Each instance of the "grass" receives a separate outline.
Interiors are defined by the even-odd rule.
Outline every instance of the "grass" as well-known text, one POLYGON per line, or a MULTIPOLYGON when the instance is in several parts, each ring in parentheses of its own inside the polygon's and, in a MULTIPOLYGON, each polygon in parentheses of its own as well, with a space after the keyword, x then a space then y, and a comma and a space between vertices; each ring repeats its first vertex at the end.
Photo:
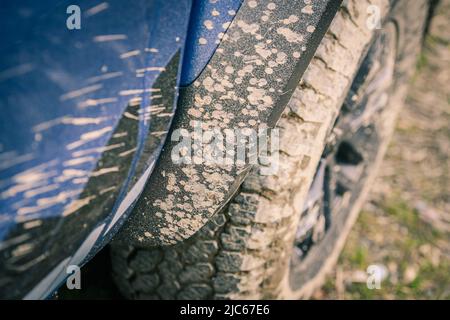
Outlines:
POLYGON ((437 244, 441 241, 448 241, 448 235, 442 234, 423 222, 419 217, 417 212, 406 203, 393 196, 378 206, 376 211, 367 209, 361 213, 360 219, 348 240, 339 260, 338 266, 344 270, 345 292, 340 294, 336 292, 337 285, 334 277, 329 278, 319 294, 319 298, 372 299, 450 299, 450 265, 448 259, 443 259, 442 252, 438 252, 437 244), (381 289, 369 290, 365 282, 352 282, 352 274, 357 271, 364 272, 370 264, 383 264, 389 271, 388 277, 382 282, 381 289), (433 258, 436 253, 440 256, 439 261, 433 258))

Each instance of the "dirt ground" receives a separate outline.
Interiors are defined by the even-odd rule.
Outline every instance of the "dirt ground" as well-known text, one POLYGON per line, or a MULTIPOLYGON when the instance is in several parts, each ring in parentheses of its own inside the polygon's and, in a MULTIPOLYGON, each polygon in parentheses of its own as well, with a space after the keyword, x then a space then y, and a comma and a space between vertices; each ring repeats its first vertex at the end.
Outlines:
POLYGON ((314 295, 314 299, 450 299, 450 117, 450 33, 447 28, 450 18, 450 0, 443 0, 437 8, 435 17, 432 22, 429 35, 425 41, 425 47, 418 63, 416 75, 413 79, 407 103, 400 116, 394 137, 370 199, 367 203, 348 239, 337 266, 323 288, 314 295), (367 275, 366 270, 369 265, 377 265, 384 270, 385 276, 380 289, 369 290, 366 285, 367 275))

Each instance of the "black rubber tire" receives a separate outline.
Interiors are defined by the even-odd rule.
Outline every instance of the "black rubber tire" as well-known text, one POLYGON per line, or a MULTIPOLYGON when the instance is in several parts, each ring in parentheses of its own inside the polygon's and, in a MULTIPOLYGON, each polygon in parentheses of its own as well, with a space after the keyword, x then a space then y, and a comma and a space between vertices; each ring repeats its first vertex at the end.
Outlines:
POLYGON ((357 216, 381 160, 394 127, 396 117, 405 97, 408 81, 415 67, 428 11, 428 0, 401 0, 397 1, 379 0, 348 0, 341 8, 279 122, 281 150, 279 175, 264 177, 258 174, 257 167, 248 177, 238 193, 224 211, 215 215, 212 220, 195 235, 183 243, 170 247, 148 249, 112 244, 111 252, 114 278, 123 295, 132 299, 197 299, 224 298, 263 299, 276 298, 293 299, 309 297, 316 288, 321 285, 327 272, 333 267, 343 246, 346 237, 357 216), (300 286, 292 285, 298 275, 293 274, 291 259, 294 238, 300 218, 301 209, 323 151, 324 146, 354 76, 375 32, 366 27, 368 5, 377 5, 384 21, 394 21, 398 32, 397 59, 392 95, 387 110, 384 114, 384 140, 373 168, 357 201, 341 226, 334 234, 326 255, 318 253, 313 255, 310 270, 300 286))

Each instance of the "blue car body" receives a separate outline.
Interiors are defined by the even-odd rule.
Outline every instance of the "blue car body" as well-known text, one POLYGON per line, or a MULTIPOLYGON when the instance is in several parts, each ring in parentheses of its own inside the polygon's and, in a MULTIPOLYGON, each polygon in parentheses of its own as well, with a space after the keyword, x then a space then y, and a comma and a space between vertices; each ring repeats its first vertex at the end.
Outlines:
POLYGON ((217 1, 167 0, 53 1, 3 1, 0 8, 2 44, 0 50, 0 298, 46 298, 66 277, 67 265, 81 266, 109 241, 125 220, 141 192, 160 153, 176 109, 178 87, 192 83, 207 63, 220 41, 221 36, 243 0, 217 1), (208 28, 209 22, 222 28, 208 28), (79 26, 72 24, 78 17, 79 26))

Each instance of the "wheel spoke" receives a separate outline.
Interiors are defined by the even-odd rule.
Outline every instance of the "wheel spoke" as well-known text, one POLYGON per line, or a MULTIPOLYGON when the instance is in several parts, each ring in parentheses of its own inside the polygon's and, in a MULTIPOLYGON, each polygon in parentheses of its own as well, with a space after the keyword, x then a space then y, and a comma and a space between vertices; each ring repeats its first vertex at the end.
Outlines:
POLYGON ((395 57, 395 47, 392 47, 392 34, 381 34, 373 44, 361 66, 355 78, 343 105, 332 132, 327 140, 325 148, 306 201, 296 236, 296 255, 303 259, 315 243, 320 242, 336 217, 343 210, 348 210, 351 202, 352 195, 361 192, 361 186, 377 152, 380 142, 380 138, 376 130, 377 117, 387 104, 389 95, 388 91, 392 83, 393 72, 395 57))

